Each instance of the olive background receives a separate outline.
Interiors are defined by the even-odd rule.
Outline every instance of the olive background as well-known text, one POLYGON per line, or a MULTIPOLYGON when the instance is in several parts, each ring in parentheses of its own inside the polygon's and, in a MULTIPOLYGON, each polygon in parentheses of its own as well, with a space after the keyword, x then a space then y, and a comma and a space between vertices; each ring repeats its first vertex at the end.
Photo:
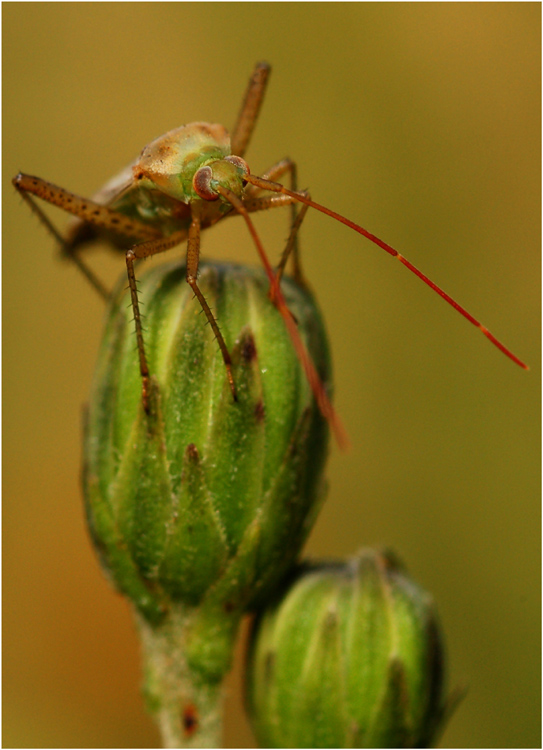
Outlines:
MULTIPOLYGON (((10 179, 21 169, 88 197, 156 136, 183 123, 202 120, 233 125, 253 63, 264 58, 274 65, 269 90, 247 159, 256 174, 287 154, 298 161, 301 188, 309 187, 315 199, 364 225, 398 249, 464 305, 532 367, 526 374, 410 273, 365 239, 329 218, 310 212, 301 232, 305 268, 325 314, 334 356, 337 407, 353 443, 348 454, 333 446, 328 470, 329 496, 305 550, 309 556, 346 557, 365 545, 390 545, 436 599, 447 638, 451 684, 468 684, 468 693, 441 740, 445 747, 534 747, 540 745, 540 11, 535 3, 7 3, 3 5, 4 236, 3 275, 4 349, 4 549, 4 747, 151 747, 160 741, 141 699, 138 645, 127 604, 110 589, 95 560, 84 525, 79 481, 82 408, 88 395, 102 324, 103 304, 76 269, 59 261, 53 242, 12 189, 10 179)), ((233 217, 203 234, 203 257, 259 262, 242 220, 233 217)), ((242 647, 227 686, 225 746, 251 747, 254 743, 241 706, 242 647)), ((275 211, 256 218, 270 256, 277 259, 288 232, 288 212, 275 211)), ((94 268, 111 286, 124 269, 123 258, 99 249, 88 253, 94 268)), ((46 210, 61 228, 67 220, 57 209, 46 210)))

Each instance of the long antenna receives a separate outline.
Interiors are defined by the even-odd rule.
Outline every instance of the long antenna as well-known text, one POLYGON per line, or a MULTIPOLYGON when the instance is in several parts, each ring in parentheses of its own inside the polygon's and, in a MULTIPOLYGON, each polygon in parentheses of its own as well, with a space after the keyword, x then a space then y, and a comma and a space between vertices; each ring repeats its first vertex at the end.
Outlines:
POLYGON ((267 191, 283 193, 341 222, 362 235, 397 259, 438 294, 464 317, 481 331, 500 351, 525 370, 530 368, 501 342, 484 326, 463 307, 392 247, 382 240, 354 222, 324 206, 313 201, 302 193, 291 191, 282 185, 247 173, 243 178, 248 182, 267 191))
POLYGON ((330 401, 312 360, 302 340, 296 324, 283 296, 279 283, 276 283, 276 277, 265 252, 263 246, 249 215, 243 203, 232 191, 219 185, 216 190, 226 198, 243 217, 255 244, 269 280, 272 300, 283 319, 297 355, 304 369, 305 374, 320 411, 329 424, 341 449, 346 452, 350 446, 350 441, 340 419, 330 401))

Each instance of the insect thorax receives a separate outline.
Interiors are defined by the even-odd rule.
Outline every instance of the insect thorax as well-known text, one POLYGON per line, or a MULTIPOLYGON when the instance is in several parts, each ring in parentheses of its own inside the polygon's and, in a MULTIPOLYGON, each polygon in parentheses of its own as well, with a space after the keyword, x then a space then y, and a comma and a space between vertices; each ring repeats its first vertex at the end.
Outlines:
POLYGON ((192 183, 195 172, 201 167, 230 155, 230 137, 223 125, 196 122, 175 129, 156 139, 144 148, 138 161, 134 167, 134 180, 150 180, 158 189, 178 201, 188 203, 196 197, 192 183))

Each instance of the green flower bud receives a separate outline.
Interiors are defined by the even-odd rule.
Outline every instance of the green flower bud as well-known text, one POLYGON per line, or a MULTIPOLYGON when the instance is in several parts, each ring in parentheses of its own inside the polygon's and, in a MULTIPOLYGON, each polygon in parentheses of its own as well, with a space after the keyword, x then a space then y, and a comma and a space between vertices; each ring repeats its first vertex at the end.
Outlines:
POLYGON ((255 734, 261 747, 362 748, 428 747, 433 740, 444 716, 443 679, 443 645, 431 598, 412 581, 392 555, 365 551, 347 564, 312 564, 300 568, 279 598, 263 612, 254 625, 249 646, 247 702, 255 734))
MULTIPOLYGON (((222 674, 227 666, 224 645, 241 614, 269 593, 294 561, 314 521, 323 492, 322 475, 327 451, 328 427, 317 407, 280 315, 268 299, 268 280, 260 271, 229 265, 202 265, 199 284, 220 325, 231 356, 238 400, 234 403, 217 343, 185 279, 185 269, 180 263, 158 266, 139 281, 146 349, 151 378, 148 414, 142 407, 140 372, 129 297, 120 290, 113 298, 99 358, 86 424, 84 485, 88 523, 103 566, 118 589, 129 598, 147 623, 154 626, 179 605, 193 612, 187 659, 210 673, 222 674)), ((329 356, 322 322, 310 293, 286 279, 282 288, 302 336, 324 383, 329 381, 329 356)))

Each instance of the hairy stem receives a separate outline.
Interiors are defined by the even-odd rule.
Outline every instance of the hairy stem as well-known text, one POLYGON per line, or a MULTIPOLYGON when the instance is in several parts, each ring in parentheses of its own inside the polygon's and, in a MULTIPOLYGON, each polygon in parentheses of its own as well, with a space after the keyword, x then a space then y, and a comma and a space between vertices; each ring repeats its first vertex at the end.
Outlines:
POLYGON ((159 726, 164 748, 221 748, 222 716, 221 710, 222 694, 222 680, 208 676, 192 667, 187 658, 187 642, 191 621, 190 611, 173 610, 159 626, 153 626, 138 615, 137 619, 142 641, 144 672, 144 691, 149 711, 153 714, 159 726))

